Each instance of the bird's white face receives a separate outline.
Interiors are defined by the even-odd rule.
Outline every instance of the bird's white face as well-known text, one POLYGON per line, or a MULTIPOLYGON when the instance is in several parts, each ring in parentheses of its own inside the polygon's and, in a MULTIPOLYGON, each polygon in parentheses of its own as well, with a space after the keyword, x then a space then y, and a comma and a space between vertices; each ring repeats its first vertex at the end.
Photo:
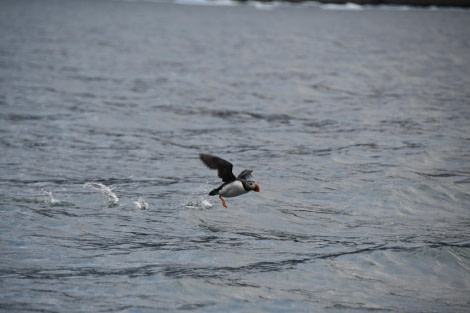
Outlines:
POLYGON ((252 190, 256 192, 259 192, 260 190, 259 185, 254 182, 250 181, 248 181, 247 184, 250 190, 252 190))

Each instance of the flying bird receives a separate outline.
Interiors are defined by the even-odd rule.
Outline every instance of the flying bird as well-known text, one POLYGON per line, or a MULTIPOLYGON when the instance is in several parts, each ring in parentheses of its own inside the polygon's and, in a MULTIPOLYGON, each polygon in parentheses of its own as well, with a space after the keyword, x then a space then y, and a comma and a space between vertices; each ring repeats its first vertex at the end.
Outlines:
POLYGON ((258 184, 253 181, 248 180, 251 176, 252 170, 246 169, 241 172, 236 178, 232 171, 233 164, 225 160, 215 156, 207 154, 200 154, 200 158, 205 165, 209 168, 218 170, 218 177, 222 179, 223 184, 209 193, 209 196, 218 195, 224 207, 227 208, 226 202, 223 197, 235 197, 251 191, 259 192, 260 188, 258 184))

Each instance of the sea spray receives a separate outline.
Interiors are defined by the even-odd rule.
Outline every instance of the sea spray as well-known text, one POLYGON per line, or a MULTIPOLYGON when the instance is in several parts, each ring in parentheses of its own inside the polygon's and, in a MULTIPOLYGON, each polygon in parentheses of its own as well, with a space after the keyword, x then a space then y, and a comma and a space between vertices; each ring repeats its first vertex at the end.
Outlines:
POLYGON ((61 201, 53 197, 52 192, 48 191, 44 191, 44 194, 49 196, 49 199, 45 201, 47 203, 51 205, 56 205, 61 203, 61 201))
POLYGON ((90 188, 101 191, 106 203, 109 206, 113 206, 118 204, 119 199, 117 196, 113 191, 114 187, 110 187, 98 182, 86 182, 83 187, 86 188, 90 188))
POLYGON ((136 201, 134 203, 137 209, 148 209, 149 206, 147 201, 142 197, 138 197, 140 198, 136 201))

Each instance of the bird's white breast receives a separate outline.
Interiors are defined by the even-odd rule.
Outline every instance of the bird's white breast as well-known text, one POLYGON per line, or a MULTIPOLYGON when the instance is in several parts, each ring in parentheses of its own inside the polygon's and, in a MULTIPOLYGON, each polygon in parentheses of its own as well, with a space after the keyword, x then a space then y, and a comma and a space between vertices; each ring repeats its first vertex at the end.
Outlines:
POLYGON ((242 182, 238 180, 236 180, 226 185, 219 191, 219 195, 223 196, 224 197, 233 197, 241 195, 248 192, 244 189, 242 182))

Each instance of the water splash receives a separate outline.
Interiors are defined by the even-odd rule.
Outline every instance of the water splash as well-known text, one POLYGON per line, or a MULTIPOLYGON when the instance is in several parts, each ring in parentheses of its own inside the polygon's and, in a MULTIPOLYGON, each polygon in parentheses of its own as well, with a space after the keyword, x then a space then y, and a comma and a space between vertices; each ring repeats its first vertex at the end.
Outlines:
POLYGON ((133 203, 135 204, 137 209, 148 209, 149 206, 147 201, 142 197, 139 197, 139 199, 133 203))
POLYGON ((48 196, 48 199, 44 200, 44 204, 45 203, 51 206, 72 206, 75 204, 61 200, 58 199, 53 196, 52 192, 48 191, 44 191, 43 193, 48 196))
POLYGON ((47 203, 51 205, 53 205, 61 203, 61 201, 53 197, 52 192, 46 191, 44 191, 44 194, 49 196, 49 199, 45 201, 47 203))
POLYGON ((86 188, 90 188, 101 191, 102 194, 105 199, 106 203, 110 206, 118 205, 117 204, 119 200, 119 199, 116 194, 112 191, 115 188, 111 187, 110 187, 98 182, 86 182, 83 187, 86 188))
POLYGON ((213 205, 207 199, 206 200, 208 191, 207 189, 207 185, 200 185, 195 192, 193 192, 191 196, 188 198, 184 199, 179 203, 186 208, 193 209, 209 209, 213 207, 213 205), (200 195, 203 193, 205 195, 200 195))
POLYGON ((196 209, 209 209, 213 207, 213 206, 209 201, 205 199, 200 198, 195 201, 188 201, 184 206, 185 208, 196 209))

